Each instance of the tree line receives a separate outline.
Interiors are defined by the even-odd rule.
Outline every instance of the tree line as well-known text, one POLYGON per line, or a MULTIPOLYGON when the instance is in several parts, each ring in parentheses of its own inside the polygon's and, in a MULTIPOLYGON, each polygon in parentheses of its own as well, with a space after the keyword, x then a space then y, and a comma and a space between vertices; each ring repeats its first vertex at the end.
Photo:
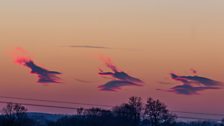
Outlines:
POLYGON ((99 108, 91 108, 87 109, 81 108, 77 109, 74 115, 63 116, 59 119, 55 121, 46 121, 41 123, 33 119, 29 118, 27 111, 28 111, 26 107, 20 104, 12 103, 8 103, 2 110, 2 114, 0 117, 0 126, 224 126, 224 122, 212 122, 206 121, 198 122, 200 121, 194 122, 176 122, 177 116, 168 110, 166 105, 157 99, 149 98, 147 100, 144 104, 141 97, 130 97, 127 103, 124 103, 118 106, 114 107, 110 110, 99 108))

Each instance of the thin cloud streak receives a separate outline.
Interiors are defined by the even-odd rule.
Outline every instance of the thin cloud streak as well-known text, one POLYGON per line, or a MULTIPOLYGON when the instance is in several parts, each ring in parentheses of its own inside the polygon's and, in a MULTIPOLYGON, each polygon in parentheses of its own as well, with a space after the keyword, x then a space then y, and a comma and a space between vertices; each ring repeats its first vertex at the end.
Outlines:
POLYGON ((83 83, 93 83, 97 81, 91 81, 79 79, 75 79, 75 81, 83 83))
POLYGON ((104 46, 90 45, 67 45, 63 47, 76 48, 91 49, 95 49, 110 50, 114 50, 129 51, 140 51, 138 49, 134 49, 124 48, 116 48, 104 46))
POLYGON ((97 49, 113 49, 113 48, 101 46, 97 46, 87 45, 71 45, 67 47, 76 48, 84 48, 97 49))

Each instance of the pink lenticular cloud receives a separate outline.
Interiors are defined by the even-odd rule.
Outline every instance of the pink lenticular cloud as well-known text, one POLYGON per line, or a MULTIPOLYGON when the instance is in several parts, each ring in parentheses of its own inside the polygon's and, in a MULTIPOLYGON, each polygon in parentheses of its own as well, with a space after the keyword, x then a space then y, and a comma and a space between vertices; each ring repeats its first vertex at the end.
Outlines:
POLYGON ((105 57, 101 58, 101 59, 108 68, 111 69, 111 72, 105 72, 101 69, 99 69, 100 71, 101 72, 97 73, 103 77, 108 76, 112 77, 112 80, 98 87, 102 90, 107 91, 115 91, 119 89, 121 89, 121 87, 126 86, 140 86, 143 82, 143 81, 137 78, 131 76, 124 72, 120 70, 118 70, 117 66, 116 66, 113 64, 111 59, 106 57, 105 57))
POLYGON ((107 57, 104 57, 100 59, 102 59, 102 60, 108 68, 112 70, 112 72, 105 72, 101 69, 99 69, 100 71, 98 74, 102 76, 110 76, 115 79, 128 81, 138 83, 143 83, 143 81, 135 77, 131 76, 125 72, 121 70, 118 70, 118 67, 113 64, 111 58, 107 57))
POLYGON ((111 59, 111 58, 103 56, 100 57, 100 58, 103 63, 109 68, 113 71, 115 72, 119 72, 121 70, 118 70, 118 69, 113 63, 111 59))
POLYGON ((35 64, 32 59, 28 56, 27 51, 23 50, 25 49, 20 48, 16 48, 14 52, 13 53, 14 62, 17 64, 27 67, 31 69, 31 74, 36 74, 38 77, 38 81, 36 82, 43 83, 59 83, 60 79, 57 75, 62 73, 54 71, 50 71, 35 64))
POLYGON ((173 87, 167 90, 159 89, 158 90, 166 91, 171 92, 173 92, 177 94, 190 95, 195 94, 199 94, 200 91, 210 90, 214 90, 221 89, 223 85, 223 82, 218 81, 205 77, 195 75, 193 76, 181 76, 174 73, 173 73, 170 74, 171 78, 172 79, 178 82, 180 82, 180 84, 173 87))
POLYGON ((32 60, 31 59, 28 52, 25 50, 21 48, 15 48, 12 52, 12 56, 15 63, 17 64, 24 65, 24 62, 28 62, 32 60))
POLYGON ((15 61, 15 63, 22 65, 25 65, 27 63, 25 62, 30 62, 32 60, 27 57, 18 57, 15 61))

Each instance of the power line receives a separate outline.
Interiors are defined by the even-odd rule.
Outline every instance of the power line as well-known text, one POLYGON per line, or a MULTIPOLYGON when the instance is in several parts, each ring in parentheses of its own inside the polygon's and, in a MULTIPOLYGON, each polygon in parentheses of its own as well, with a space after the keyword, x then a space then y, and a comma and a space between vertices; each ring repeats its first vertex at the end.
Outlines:
POLYGON ((0 96, 0 98, 15 99, 21 100, 32 101, 48 102, 51 103, 61 103, 70 104, 79 105, 92 106, 105 107, 109 107, 107 108, 112 107, 113 107, 115 106, 107 105, 93 104, 88 103, 74 102, 66 101, 52 100, 41 99, 27 98, 16 97, 4 96, 0 96))
POLYGON ((15 102, 4 101, 0 101, 0 103, 5 103, 3 104, 11 103, 20 104, 30 106, 40 107, 51 108, 65 109, 69 109, 76 110, 80 108, 75 107, 69 107, 61 106, 49 105, 35 104, 29 103, 15 102))
POLYGON ((199 120, 203 120, 216 121, 222 121, 217 119, 201 118, 197 117, 183 116, 178 116, 179 119, 186 119, 199 120))
POLYGON ((207 113, 193 112, 179 111, 172 111, 170 112, 179 113, 188 114, 201 115, 207 115, 216 116, 220 116, 218 117, 223 116, 224 118, 224 114, 212 113, 207 113))

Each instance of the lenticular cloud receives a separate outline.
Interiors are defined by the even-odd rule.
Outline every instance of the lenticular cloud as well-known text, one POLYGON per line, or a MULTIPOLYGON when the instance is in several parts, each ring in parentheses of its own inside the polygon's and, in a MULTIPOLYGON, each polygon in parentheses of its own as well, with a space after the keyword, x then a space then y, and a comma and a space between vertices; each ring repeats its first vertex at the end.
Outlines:
POLYGON ((121 87, 128 86, 142 86, 139 84, 128 81, 120 80, 113 80, 111 81, 110 81, 106 83, 103 85, 99 86, 100 89, 104 91, 115 91, 119 89, 121 89, 121 87))
POLYGON ((38 78, 38 81, 36 82, 43 83, 59 83, 60 79, 57 75, 61 74, 60 72, 54 71, 50 71, 35 64, 33 60, 28 56, 26 55, 28 55, 26 51, 20 48, 18 48, 14 51, 13 55, 15 63, 26 67, 30 69, 31 69, 31 74, 36 74, 38 78))
MULTIPOLYGON (((170 75, 172 80, 174 80, 178 82, 180 82, 180 84, 169 89, 170 90, 164 90, 166 91, 173 92, 177 94, 190 95, 195 94, 199 94, 200 91, 210 90, 221 89, 223 85, 223 82, 217 81, 209 78, 196 75, 192 76, 182 76, 172 73, 170 75)), ((195 71, 194 74, 196 73, 195 71)))
POLYGON ((106 57, 104 57, 100 59, 104 62, 104 64, 112 71, 108 72, 104 72, 101 68, 100 71, 101 72, 97 73, 103 77, 108 76, 110 76, 112 80, 98 87, 102 90, 107 91, 116 91, 117 89, 121 89, 121 87, 128 86, 141 86, 141 83, 143 83, 143 81, 135 77, 133 77, 127 74, 126 72, 122 71, 119 69, 113 64, 111 59, 106 57))

